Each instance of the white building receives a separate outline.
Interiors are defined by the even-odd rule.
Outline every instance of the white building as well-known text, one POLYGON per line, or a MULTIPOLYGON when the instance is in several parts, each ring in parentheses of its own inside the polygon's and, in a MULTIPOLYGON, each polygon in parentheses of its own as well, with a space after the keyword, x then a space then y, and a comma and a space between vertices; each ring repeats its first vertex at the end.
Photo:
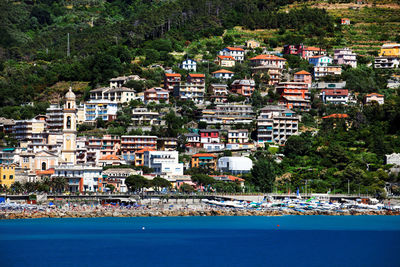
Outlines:
POLYGON ((154 169, 154 174, 161 175, 183 175, 183 163, 179 163, 179 155, 177 151, 144 151, 143 158, 144 156, 144 166, 154 169))
POLYGON ((233 57, 236 61, 240 62, 244 61, 244 53, 245 53, 244 49, 236 47, 227 47, 225 48, 219 52, 219 55, 225 56, 229 56, 233 57))
POLYGON ((63 178, 67 179, 68 183, 68 191, 72 193, 79 192, 95 192, 102 191, 102 168, 100 167, 84 166, 80 165, 64 164, 66 165, 61 165, 55 168, 55 172, 52 176, 52 178, 63 178))
POLYGON ((234 72, 228 70, 223 69, 213 72, 212 73, 213 77, 219 79, 229 80, 230 79, 234 76, 234 72))
POLYGON ((118 103, 120 104, 124 103, 128 103, 132 100, 133 100, 137 99, 135 90, 130 88, 124 87, 102 87, 104 88, 99 88, 91 90, 90 93, 90 100, 105 100, 118 103))
POLYGON ((319 67, 323 66, 327 66, 333 63, 333 59, 330 57, 323 55, 319 55, 317 56, 313 56, 309 58, 309 63, 315 66, 319 67))
POLYGON ((105 121, 110 121, 115 119, 117 114, 118 108, 117 102, 113 102, 108 100, 90 100, 84 104, 85 121, 90 122, 94 122, 97 118, 101 118, 105 121))
POLYGON ((203 147, 207 152, 220 151, 225 149, 225 144, 223 143, 203 143, 203 147))
POLYGON ((217 166, 218 170, 225 172, 229 172, 233 174, 237 174, 248 173, 252 169, 253 163, 251 159, 246 157, 222 157, 218 159, 217 166))
POLYGON ((381 57, 376 57, 374 63, 374 68, 381 69, 388 69, 399 68, 400 63, 400 59, 398 57, 388 56, 383 56, 381 57))
POLYGON ((229 130, 228 133, 228 143, 247 143, 248 141, 248 130, 246 129, 240 129, 236 130, 229 130))
POLYGON ((265 107, 260 110, 260 114, 257 120, 257 139, 258 144, 270 143, 273 144, 284 144, 290 136, 298 134, 298 127, 299 117, 292 111, 281 106, 270 105, 265 107))
POLYGON ((357 66, 357 55, 354 53, 348 48, 345 48, 341 49, 336 49, 334 52, 334 64, 339 65, 349 65, 354 68, 358 67, 357 66))
POLYGON ((347 89, 323 89, 321 92, 320 97, 324 104, 338 104, 347 105, 349 101, 349 93, 347 89))
POLYGON ((183 69, 190 71, 192 71, 196 72, 197 70, 197 62, 191 59, 187 59, 185 60, 184 60, 181 64, 180 68, 183 69))

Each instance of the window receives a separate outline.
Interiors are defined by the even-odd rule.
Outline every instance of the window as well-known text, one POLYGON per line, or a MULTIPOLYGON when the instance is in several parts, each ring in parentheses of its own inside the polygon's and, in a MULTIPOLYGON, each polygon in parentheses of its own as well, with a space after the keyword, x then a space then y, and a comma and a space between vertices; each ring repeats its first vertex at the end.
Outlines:
POLYGON ((47 168, 46 167, 46 163, 44 162, 42 162, 42 170, 46 170, 47 168))
POLYGON ((3 175, 3 179, 6 179, 6 175, 3 175))
POLYGON ((11 181, 13 179, 13 175, 10 175, 9 178, 11 181))
POLYGON ((69 116, 67 117, 67 121, 66 125, 67 129, 71 129, 71 117, 69 116))
POLYGON ((71 107, 71 103, 69 102, 67 105, 69 110, 71 107))

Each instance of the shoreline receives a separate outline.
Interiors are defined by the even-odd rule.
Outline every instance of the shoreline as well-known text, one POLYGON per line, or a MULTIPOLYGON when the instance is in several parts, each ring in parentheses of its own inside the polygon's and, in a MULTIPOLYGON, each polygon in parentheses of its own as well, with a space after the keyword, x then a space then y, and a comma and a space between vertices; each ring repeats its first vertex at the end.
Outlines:
POLYGON ((202 209, 198 210, 192 209, 173 210, 151 209, 97 209, 92 210, 60 210, 32 211, 25 212, 23 211, 4 211, 0 212, 0 220, 25 219, 48 218, 90 218, 113 217, 177 217, 200 216, 274 216, 297 215, 301 215, 310 216, 314 215, 337 216, 357 216, 364 215, 387 216, 396 216, 400 215, 399 211, 384 210, 370 211, 351 210, 338 212, 339 211, 312 211, 312 210, 303 212, 291 210, 284 211, 274 210, 250 210, 228 209, 202 209))

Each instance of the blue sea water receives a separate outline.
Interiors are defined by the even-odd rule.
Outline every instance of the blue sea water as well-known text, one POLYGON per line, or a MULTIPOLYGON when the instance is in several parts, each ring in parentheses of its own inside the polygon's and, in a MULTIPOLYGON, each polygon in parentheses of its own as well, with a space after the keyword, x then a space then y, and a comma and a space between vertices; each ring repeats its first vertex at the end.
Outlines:
POLYGON ((0 266, 178 266, 363 266, 400 266, 400 216, 283 216, 281 217, 172 217, 150 218, 90 218, 6 220, 0 221, 0 266))

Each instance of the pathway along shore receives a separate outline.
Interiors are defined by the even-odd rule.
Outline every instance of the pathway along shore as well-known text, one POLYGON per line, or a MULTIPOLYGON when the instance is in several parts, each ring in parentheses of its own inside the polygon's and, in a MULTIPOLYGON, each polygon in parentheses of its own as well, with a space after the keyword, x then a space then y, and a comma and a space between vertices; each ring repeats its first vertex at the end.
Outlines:
POLYGON ((328 215, 332 216, 353 215, 400 215, 399 211, 384 210, 376 211, 369 211, 351 210, 338 212, 334 211, 307 211, 303 212, 291 210, 284 211, 272 210, 250 210, 228 209, 218 209, 210 208, 193 210, 195 209, 170 210, 150 209, 112 209, 94 208, 96 209, 84 210, 70 210, 48 209, 44 211, 0 211, 0 219, 22 219, 45 218, 85 218, 108 217, 168 217, 191 216, 272 216, 295 215, 328 215))

